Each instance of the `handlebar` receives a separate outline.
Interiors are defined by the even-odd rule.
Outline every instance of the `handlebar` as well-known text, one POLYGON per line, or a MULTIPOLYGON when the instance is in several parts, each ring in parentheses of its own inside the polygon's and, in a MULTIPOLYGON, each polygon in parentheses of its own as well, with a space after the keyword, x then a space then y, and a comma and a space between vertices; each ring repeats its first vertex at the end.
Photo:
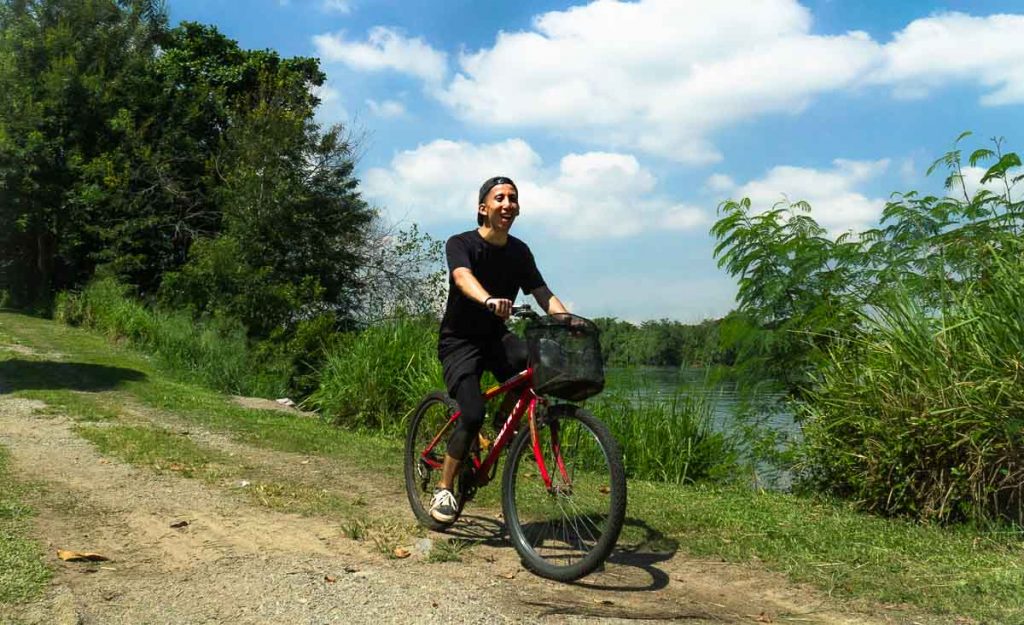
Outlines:
POLYGON ((511 316, 526 319, 538 319, 539 315, 535 312, 529 304, 525 304, 518 306, 513 306, 511 316))

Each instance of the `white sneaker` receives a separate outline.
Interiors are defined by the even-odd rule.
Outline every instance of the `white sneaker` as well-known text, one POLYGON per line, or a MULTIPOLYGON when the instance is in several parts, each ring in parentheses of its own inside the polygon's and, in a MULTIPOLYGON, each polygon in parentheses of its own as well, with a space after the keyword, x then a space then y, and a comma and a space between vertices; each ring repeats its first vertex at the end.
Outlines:
POLYGON ((437 521, 443 523, 450 523, 454 521, 458 513, 458 508, 456 498, 450 490, 446 489, 435 489, 431 502, 430 513, 431 517, 437 521))

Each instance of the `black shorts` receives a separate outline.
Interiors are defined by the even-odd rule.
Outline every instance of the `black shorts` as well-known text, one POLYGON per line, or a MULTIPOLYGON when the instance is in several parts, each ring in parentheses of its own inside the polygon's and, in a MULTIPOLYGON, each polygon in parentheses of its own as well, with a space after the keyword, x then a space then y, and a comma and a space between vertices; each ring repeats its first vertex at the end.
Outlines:
POLYGON ((510 332, 498 337, 464 338, 448 336, 441 337, 438 346, 438 355, 443 367, 444 381, 450 395, 454 396, 455 390, 462 378, 468 375, 474 375, 479 379, 485 370, 492 372, 500 383, 525 370, 527 361, 527 349, 524 341, 510 332))

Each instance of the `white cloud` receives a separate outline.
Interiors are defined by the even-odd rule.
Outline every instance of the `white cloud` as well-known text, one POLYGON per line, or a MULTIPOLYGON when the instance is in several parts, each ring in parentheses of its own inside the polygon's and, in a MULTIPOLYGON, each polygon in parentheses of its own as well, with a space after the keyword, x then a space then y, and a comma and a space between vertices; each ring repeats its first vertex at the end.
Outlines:
POLYGON ((540 14, 528 31, 500 32, 491 47, 460 55, 458 73, 436 94, 459 118, 486 126, 545 129, 607 149, 644 151, 694 165, 722 159, 711 139, 717 130, 767 114, 797 114, 822 94, 882 85, 890 87, 896 99, 925 98, 933 88, 953 82, 973 83, 987 90, 981 102, 992 105, 1024 102, 1024 15, 998 15, 982 18, 952 13, 914 20, 884 45, 860 30, 827 36, 812 33, 812 13, 796 0, 721 0, 715 4, 696 0, 597 0, 587 5, 540 14))
POLYGON ((392 100, 377 101, 369 98, 366 103, 373 115, 386 119, 398 118, 403 116, 407 113, 405 107, 401 102, 392 100))
POLYGON ((913 21, 901 31, 884 47, 884 63, 868 78, 871 82, 893 85, 895 97, 925 97, 932 89, 956 82, 976 82, 989 91, 980 99, 983 104, 992 105, 1024 104, 1024 15, 994 15, 986 17, 975 17, 960 13, 947 13, 913 21))
POLYGON ((318 117, 330 123, 342 122, 348 118, 348 114, 343 105, 341 95, 339 90, 328 84, 320 86, 312 86, 310 89, 311 93, 320 100, 320 105, 317 112, 318 117))
POLYGON ((420 38, 407 38, 397 31, 383 27, 375 27, 370 32, 365 42, 347 41, 342 33, 315 35, 313 41, 319 55, 326 61, 343 63, 357 70, 374 72, 388 70, 412 75, 430 84, 441 83, 447 72, 447 59, 445 54, 435 49, 420 38))
POLYGON ((732 195, 736 199, 749 197, 755 210, 767 211, 780 201, 807 201, 812 207, 811 215, 821 225, 834 235, 851 230, 858 232, 876 225, 886 202, 884 198, 872 198, 857 190, 859 186, 877 177, 888 170, 890 163, 889 158, 875 161, 858 161, 837 159, 833 161, 834 168, 826 170, 789 166, 775 166, 762 178, 748 182, 736 188, 732 195))
POLYGON ((813 95, 850 85, 874 63, 881 50, 865 33, 854 32, 830 37, 810 35, 811 14, 794 0, 726 1, 716 3, 655 0, 625 3, 612 0, 601 0, 585 6, 543 14, 535 19, 533 31, 499 34, 493 47, 460 57, 461 70, 442 93, 442 99, 462 118, 484 124, 549 128, 605 145, 637 149, 693 164, 721 159, 708 137, 711 132, 736 121, 767 112, 791 112, 801 110, 813 95))
POLYGON ((321 5, 322 11, 336 13, 347 14, 351 12, 352 8, 352 4, 350 0, 323 0, 321 5))
MULTIPOLYGON (((963 188, 966 187, 967 196, 972 197, 979 191, 983 189, 1000 196, 1006 196, 1007 190, 1003 181, 992 179, 982 185, 981 180, 987 171, 987 167, 975 166, 964 166, 962 169, 963 181, 963 187, 957 182, 951 189, 947 190, 948 194, 961 199, 963 195, 963 188)), ((1015 200, 1020 198, 1020 193, 1012 193, 1011 199, 1015 200)))
POLYGON ((521 219, 532 225, 537 224, 559 237, 581 239, 631 236, 650 229, 689 229, 707 222, 707 218, 701 209, 675 203, 653 193, 657 179, 630 154, 600 152, 565 155, 556 168, 546 168, 540 157, 524 140, 512 139, 499 143, 478 145, 465 142, 438 140, 397 155, 388 168, 369 169, 364 178, 364 191, 367 197, 385 207, 392 219, 407 219, 422 223, 462 220, 469 226, 474 223, 477 188, 482 181, 493 175, 507 175, 518 182, 522 208, 521 219))
POLYGON ((711 174, 705 183, 705 188, 710 191, 716 193, 723 193, 731 191, 736 187, 736 183, 730 176, 723 174, 711 174))

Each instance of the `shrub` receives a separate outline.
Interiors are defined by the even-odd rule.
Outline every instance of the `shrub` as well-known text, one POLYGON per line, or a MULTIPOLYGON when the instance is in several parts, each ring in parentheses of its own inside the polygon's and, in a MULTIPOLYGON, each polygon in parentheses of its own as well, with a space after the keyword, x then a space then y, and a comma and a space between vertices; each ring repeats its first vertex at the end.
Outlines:
POLYGON ((403 432, 410 413, 429 390, 444 389, 441 366, 437 356, 437 321, 429 318, 400 317, 370 327, 360 332, 344 335, 327 354, 320 378, 320 387, 305 401, 340 425, 383 431, 388 433, 403 432))
POLYGON ((951 304, 938 311, 926 311, 904 296, 876 309, 872 315, 862 315, 863 336, 835 346, 819 374, 816 388, 803 407, 805 445, 804 464, 808 483, 824 490, 856 499, 869 509, 888 514, 905 514, 943 522, 1004 517, 1024 524, 1024 363, 1024 265, 1016 249, 996 254, 990 279, 953 298, 951 304))
POLYGON ((622 446, 627 475, 631 478, 680 483, 690 483, 703 480, 719 481, 734 476, 737 463, 737 451, 735 445, 725 434, 713 430, 713 405, 707 394, 699 389, 680 388, 669 398, 646 393, 641 388, 631 393, 606 393, 591 401, 588 406, 606 423, 622 446))
POLYGON ((272 361, 260 362, 250 348, 244 327, 237 321, 227 318, 214 318, 198 322, 185 312, 153 311, 128 295, 129 289, 110 278, 90 283, 82 292, 75 294, 63 293, 57 297, 54 316, 58 320, 71 325, 79 325, 98 330, 112 339, 125 340, 137 348, 154 354, 164 366, 188 379, 197 381, 216 389, 233 393, 278 396, 284 391, 290 370, 286 365, 272 361))

